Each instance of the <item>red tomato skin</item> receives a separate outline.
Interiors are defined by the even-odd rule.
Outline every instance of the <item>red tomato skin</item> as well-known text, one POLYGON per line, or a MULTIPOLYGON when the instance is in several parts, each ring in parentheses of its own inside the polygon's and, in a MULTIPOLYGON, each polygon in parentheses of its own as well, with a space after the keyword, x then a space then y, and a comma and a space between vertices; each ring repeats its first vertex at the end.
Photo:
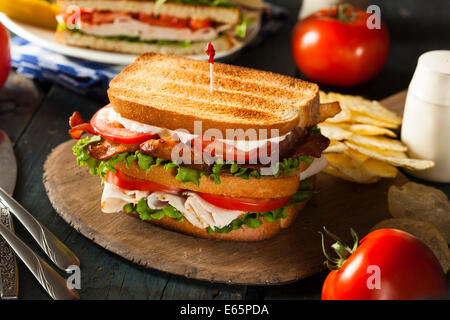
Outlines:
POLYGON ((360 245, 339 270, 331 271, 325 280, 322 291, 322 300, 409 300, 439 298, 444 298, 446 294, 446 279, 439 262, 430 249, 421 241, 408 233, 393 229, 379 229, 369 234, 360 241, 360 245), (368 279, 373 273, 367 271, 367 267, 372 265, 380 267, 380 289, 368 289, 367 284, 368 279))
POLYGON ((140 13, 139 15, 139 19, 140 21, 148 24, 162 27, 173 28, 184 28, 188 27, 188 20, 186 19, 181 19, 171 16, 164 15, 158 14, 160 15, 156 16, 153 14, 140 13))
POLYGON ((248 198, 241 197, 237 198, 217 195, 213 194, 203 193, 197 192, 198 195, 204 200, 218 207, 229 210, 234 210, 252 212, 262 212, 271 211, 282 207, 286 205, 289 201, 291 197, 287 197, 272 199, 248 198))
POLYGON ((3 25, 0 22, 0 89, 2 88, 6 81, 9 75, 11 67, 11 59, 10 52, 9 37, 7 32, 3 25))
POLYGON ((111 108, 113 106, 107 105, 96 112, 92 118, 91 117, 90 123, 95 133, 110 141, 126 144, 138 144, 146 141, 150 139, 156 138, 160 137, 156 134, 148 133, 140 133, 131 131, 121 126, 117 126, 106 119, 101 118, 99 115, 102 110, 106 108, 111 108))
POLYGON ((189 21, 189 27, 194 30, 196 30, 210 27, 212 25, 212 21, 207 19, 203 19, 205 20, 191 18, 189 21))
POLYGON ((149 191, 153 192, 157 191, 161 191, 169 193, 178 193, 183 190, 175 187, 171 187, 163 185, 147 180, 142 180, 132 177, 126 175, 116 170, 116 173, 108 171, 105 178, 106 182, 113 184, 120 188, 127 190, 132 190, 149 191))
POLYGON ((297 66, 305 76, 314 81, 324 84, 345 87, 353 86, 367 81, 376 75, 383 67, 388 57, 389 51, 389 34, 384 23, 381 23, 381 29, 368 29, 366 25, 368 14, 362 11, 358 11, 358 18, 352 22, 343 22, 328 16, 328 10, 322 10, 298 22, 295 27, 292 36, 291 47, 294 60, 297 66))

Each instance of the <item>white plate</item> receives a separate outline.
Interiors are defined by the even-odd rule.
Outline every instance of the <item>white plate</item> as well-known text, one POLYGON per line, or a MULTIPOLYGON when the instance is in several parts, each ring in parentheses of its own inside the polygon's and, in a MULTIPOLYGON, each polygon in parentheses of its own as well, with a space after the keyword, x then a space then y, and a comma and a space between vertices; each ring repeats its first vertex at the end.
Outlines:
MULTIPOLYGON (((26 24, 12 19, 0 11, 0 22, 9 30, 15 34, 25 39, 42 47, 67 56, 98 62, 111 64, 124 65, 130 64, 138 57, 137 55, 117 53, 62 45, 56 42, 55 37, 55 31, 26 24)), ((254 23, 250 29, 244 41, 238 43, 230 50, 217 52, 215 58, 218 59, 225 58, 240 50, 254 39, 259 31, 260 23, 254 23)), ((209 58, 205 53, 200 55, 193 55, 188 57, 200 60, 206 60, 209 58)))

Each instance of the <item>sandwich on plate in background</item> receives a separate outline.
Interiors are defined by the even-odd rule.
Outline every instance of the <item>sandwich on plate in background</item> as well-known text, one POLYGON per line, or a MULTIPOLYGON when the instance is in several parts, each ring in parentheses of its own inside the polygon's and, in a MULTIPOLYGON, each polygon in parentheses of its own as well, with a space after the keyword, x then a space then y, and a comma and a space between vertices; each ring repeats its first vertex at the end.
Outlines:
POLYGON ((80 139, 73 149, 79 166, 88 165, 91 174, 102 176, 104 190, 101 201, 101 211, 109 213, 124 211, 141 219, 176 231, 204 238, 240 241, 254 241, 270 238, 291 225, 308 200, 312 197, 315 184, 315 175, 328 164, 321 152, 329 146, 329 140, 321 134, 316 124, 339 113, 339 103, 319 104, 319 86, 301 80, 268 72, 223 64, 215 62, 213 92, 210 87, 209 63, 181 57, 149 53, 141 56, 111 81, 108 93, 110 104, 98 110, 88 123, 75 111, 70 120, 70 133, 73 138, 80 139), (82 138, 84 132, 91 134, 82 138))
POLYGON ((135 0, 58 0, 60 11, 57 16, 58 24, 56 39, 63 44, 101 50, 135 54, 141 54, 147 52, 181 55, 192 55, 201 54, 208 43, 212 42, 217 52, 230 50, 237 45, 239 40, 245 37, 250 27, 259 29, 259 21, 264 1, 258 0, 240 0, 236 1, 220 0, 157 0, 153 1, 135 0))

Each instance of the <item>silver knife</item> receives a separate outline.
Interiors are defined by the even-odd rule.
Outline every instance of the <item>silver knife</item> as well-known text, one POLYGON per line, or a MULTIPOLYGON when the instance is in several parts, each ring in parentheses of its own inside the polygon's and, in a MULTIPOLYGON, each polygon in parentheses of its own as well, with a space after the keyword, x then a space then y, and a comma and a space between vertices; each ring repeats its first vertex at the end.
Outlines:
POLYGON ((0 200, 9 210, 21 223, 33 237, 42 249, 47 255, 61 270, 68 271, 70 266, 79 266, 80 262, 77 256, 47 228, 37 220, 13 198, 7 194, 0 186, 0 200))
POLYGON ((44 261, 10 230, 1 224, 0 225, 0 234, 20 258, 51 297, 56 300, 72 300, 79 299, 79 295, 77 291, 68 287, 66 280, 62 277, 44 261))
MULTIPOLYGON (((3 238, 0 238, 0 299, 18 299, 18 269, 15 255, 12 249, 3 238)), ((17 171, 17 164, 12 145, 8 136, 0 129, 0 185, 8 194, 12 195, 16 183, 17 171)), ((0 202, 0 222, 11 231, 14 231, 12 219, 8 208, 0 202)))

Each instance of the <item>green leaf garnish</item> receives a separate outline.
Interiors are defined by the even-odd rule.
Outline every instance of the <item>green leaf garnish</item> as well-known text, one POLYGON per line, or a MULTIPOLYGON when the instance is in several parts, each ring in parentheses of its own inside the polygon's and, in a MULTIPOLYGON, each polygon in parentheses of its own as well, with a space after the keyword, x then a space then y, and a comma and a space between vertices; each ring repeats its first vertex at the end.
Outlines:
POLYGON ((242 13, 241 16, 241 22, 238 26, 237 24, 235 31, 238 36, 243 38, 246 36, 248 27, 253 21, 253 20, 248 18, 246 15, 247 14, 242 13))
POLYGON ((184 183, 185 184, 189 182, 193 183, 198 187, 200 183, 200 175, 198 171, 194 169, 186 167, 178 166, 177 171, 178 169, 178 173, 174 178, 184 183))

